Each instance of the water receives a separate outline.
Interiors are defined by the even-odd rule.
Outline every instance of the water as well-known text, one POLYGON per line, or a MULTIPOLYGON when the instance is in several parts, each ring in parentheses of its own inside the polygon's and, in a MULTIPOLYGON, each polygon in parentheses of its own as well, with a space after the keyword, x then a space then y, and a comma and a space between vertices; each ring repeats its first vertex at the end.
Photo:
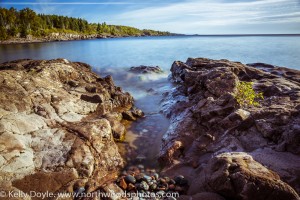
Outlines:
POLYGON ((112 74, 117 85, 122 86, 123 89, 130 92, 134 96, 136 106, 145 112, 146 117, 135 122, 129 127, 126 140, 123 144, 119 144, 119 148, 122 149, 123 155, 127 157, 129 163, 136 163, 141 162, 150 167, 158 166, 156 160, 162 136, 168 128, 169 123, 167 119, 159 113, 160 108, 159 105, 163 92, 172 87, 167 80, 167 76, 171 65, 175 60, 185 61, 189 57, 205 57, 215 59, 227 59, 246 63, 261 62, 298 69, 300 69, 300 36, 276 36, 264 37, 260 36, 238 37, 227 37, 215 36, 195 37, 177 36, 175 37, 159 37, 125 38, 61 42, 22 44, 0 45, 0 62, 26 58, 37 59, 45 59, 66 58, 72 61, 79 61, 89 63, 93 68, 93 70, 103 76, 107 74, 112 74), (140 65, 158 65, 165 70, 165 73, 158 75, 139 75, 128 73, 128 67, 140 65))
POLYGON ((5 45, 0 45, 0 62, 22 58, 43 59, 50 59, 63 57, 73 61, 81 61, 86 62, 92 65, 96 68, 109 67, 129 67, 135 65, 158 65, 167 70, 175 59, 184 61, 189 57, 204 57, 216 59, 221 59, 225 58, 230 60, 239 61, 244 63, 263 62, 271 64, 293 68, 300 69, 300 36, 272 36, 266 37, 260 36, 238 37, 220 37, 216 36, 194 37, 177 36, 175 37, 154 37, 132 38, 125 38, 94 40, 63 42, 41 43, 29 44, 5 45))

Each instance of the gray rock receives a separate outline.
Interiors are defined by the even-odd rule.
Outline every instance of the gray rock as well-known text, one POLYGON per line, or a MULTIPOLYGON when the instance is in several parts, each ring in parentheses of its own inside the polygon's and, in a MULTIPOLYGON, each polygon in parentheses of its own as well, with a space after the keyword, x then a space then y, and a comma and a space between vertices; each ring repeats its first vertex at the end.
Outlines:
POLYGON ((125 181, 128 183, 132 183, 132 184, 136 183, 136 179, 132 176, 131 175, 127 175, 125 178, 125 181))

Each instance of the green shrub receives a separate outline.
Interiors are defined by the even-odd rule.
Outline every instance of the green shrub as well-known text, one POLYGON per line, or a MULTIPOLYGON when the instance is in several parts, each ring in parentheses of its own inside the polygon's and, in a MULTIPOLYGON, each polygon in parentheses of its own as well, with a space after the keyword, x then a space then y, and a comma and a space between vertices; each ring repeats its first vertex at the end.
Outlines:
POLYGON ((237 87, 237 91, 235 95, 235 97, 237 101, 241 107, 256 106, 260 105, 258 104, 260 103, 256 100, 263 99, 264 99, 263 94, 264 93, 256 93, 253 88, 253 82, 244 82, 242 81, 238 83, 237 87))

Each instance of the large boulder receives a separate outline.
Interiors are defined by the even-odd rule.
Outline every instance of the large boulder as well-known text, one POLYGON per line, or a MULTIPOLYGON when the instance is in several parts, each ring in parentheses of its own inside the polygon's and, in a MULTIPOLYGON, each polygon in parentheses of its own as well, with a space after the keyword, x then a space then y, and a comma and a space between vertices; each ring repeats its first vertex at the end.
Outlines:
POLYGON ((224 153, 212 158, 200 175, 199 179, 190 188, 189 193, 192 194, 202 190, 210 191, 218 194, 228 199, 250 200, 254 199, 261 200, 270 200, 274 199, 283 200, 288 199, 293 200, 299 199, 299 197, 295 191, 287 184, 280 180, 280 176, 257 162, 249 155, 245 153, 240 153, 224 153))
MULTIPOLYGON (((299 194, 300 190, 300 172, 300 158, 299 151, 300 145, 299 134, 300 114, 300 81, 296 78, 300 76, 300 71, 276 67, 258 67, 262 64, 248 66, 238 62, 233 62, 226 60, 214 60, 203 58, 190 58, 185 63, 176 60, 172 65, 170 78, 175 84, 175 88, 166 93, 162 105, 162 111, 170 120, 171 124, 168 131, 164 134, 159 159, 161 164, 165 166, 164 171, 167 174, 181 173, 187 177, 190 183, 196 182, 202 175, 208 163, 219 163, 215 160, 227 160, 223 156, 215 158, 216 155, 226 152, 246 152, 263 165, 267 167, 266 172, 275 177, 272 183, 266 179, 252 179, 261 181, 262 187, 269 197, 276 199, 271 191, 289 187, 283 184, 275 185, 280 179, 292 186, 299 194), (253 82, 253 91, 263 93, 264 99, 258 100, 259 106, 240 106, 235 97, 240 81, 253 82), (272 170, 280 176, 272 174, 268 169, 272 170)), ((251 187, 245 183, 253 181, 247 178, 257 176, 256 172, 251 169, 239 173, 239 180, 245 189, 243 196, 238 196, 242 188, 231 188, 236 194, 225 197, 236 199, 251 199, 251 187)), ((211 190, 215 185, 219 175, 225 177, 232 176, 220 166, 220 174, 207 171, 217 179, 206 180, 205 184, 210 184, 211 189, 203 188, 203 192, 216 192, 220 194, 224 185, 220 184, 218 189, 211 190)), ((300 198, 288 188, 283 193, 292 198, 300 198)), ((260 166, 257 162, 256 166, 260 166)))
POLYGON ((17 191, 21 193, 40 192, 73 192, 82 187, 86 191, 93 192, 103 185, 108 184, 114 179, 119 170, 124 164, 114 140, 113 133, 124 134, 125 129, 121 122, 123 113, 133 109, 133 97, 128 93, 124 93, 120 88, 115 86, 111 76, 103 78, 91 71, 91 67, 87 64, 73 62, 63 59, 55 60, 19 60, 0 64, 0 185, 5 185, 5 191, 17 191))

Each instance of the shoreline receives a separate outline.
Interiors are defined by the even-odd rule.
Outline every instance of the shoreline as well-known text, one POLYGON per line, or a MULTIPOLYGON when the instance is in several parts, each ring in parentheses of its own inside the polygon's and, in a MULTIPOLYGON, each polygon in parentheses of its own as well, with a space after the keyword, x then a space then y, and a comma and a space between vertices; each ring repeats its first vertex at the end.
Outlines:
POLYGON ((105 39, 118 38, 137 37, 151 37, 174 36, 178 36, 176 35, 151 35, 131 36, 123 36, 103 35, 84 35, 80 36, 76 35, 76 37, 72 37, 50 38, 44 37, 46 38, 33 38, 29 39, 25 38, 13 38, 8 40, 0 41, 0 45, 20 44, 40 43, 55 42, 75 41, 89 40, 98 39, 105 39))
POLYGON ((300 37, 300 34, 227 34, 223 35, 207 34, 203 35, 197 34, 181 34, 159 35, 146 35, 132 36, 126 35, 122 36, 106 35, 81 35, 77 34, 73 35, 63 34, 55 37, 49 36, 42 38, 38 38, 32 37, 31 39, 18 37, 2 41, 0 41, 0 45, 19 44, 41 43, 52 42, 76 41, 86 40, 99 39, 123 38, 132 37, 159 37, 166 36, 171 37, 175 36, 190 37, 300 37))

